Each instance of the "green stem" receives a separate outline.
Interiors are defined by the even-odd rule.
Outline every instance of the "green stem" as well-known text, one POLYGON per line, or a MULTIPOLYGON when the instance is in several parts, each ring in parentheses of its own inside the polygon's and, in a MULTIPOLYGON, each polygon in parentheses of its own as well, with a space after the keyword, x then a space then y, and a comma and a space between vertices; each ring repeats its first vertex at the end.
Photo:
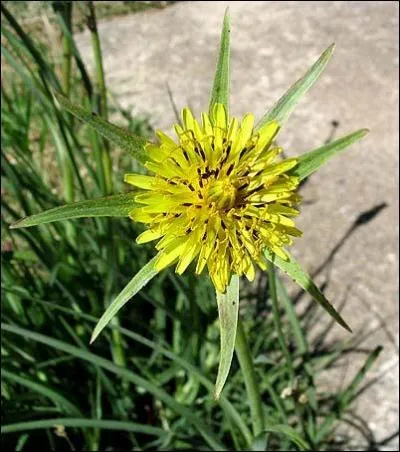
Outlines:
POLYGON ((264 415, 262 407, 261 395, 257 381, 253 362, 250 350, 247 341, 245 332, 242 324, 239 318, 238 323, 235 348, 236 352, 242 372, 250 405, 251 416, 254 436, 258 436, 264 430, 264 415))
MULTIPOLYGON (((70 96, 71 82, 72 58, 72 51, 71 40, 63 32, 62 41, 63 52, 62 59, 62 89, 66 97, 70 96)), ((61 158, 64 192, 64 196, 67 203, 71 203, 74 202, 75 195, 74 190, 74 182, 73 169, 66 150, 65 148, 61 158)), ((71 32, 72 26, 72 3, 58 1, 53 3, 53 8, 57 15, 59 15, 69 31, 71 32)), ((76 236, 74 226, 68 222, 66 226, 68 239, 72 244, 76 244, 76 236)), ((72 126, 72 116, 69 120, 72 126)))
MULTIPOLYGON (((65 34, 63 34, 62 42, 63 44, 62 69, 62 87, 64 94, 68 97, 70 92, 71 68, 71 59, 72 55, 71 42, 65 34)), ((70 203, 74 201, 73 172, 68 157, 67 152, 64 152, 62 158, 62 166, 64 190, 65 198, 66 202, 70 203)), ((56 2, 55 1, 54 6, 56 13, 60 15, 68 28, 71 29, 72 7, 72 3, 56 2)))
POLYGON ((289 376, 293 385, 294 379, 294 372, 293 365, 289 351, 286 344, 283 332, 280 312, 278 303, 276 283, 276 278, 274 265, 270 262, 268 262, 268 270, 269 292, 271 298, 274 324, 278 334, 278 340, 286 361, 289 376))
MULTIPOLYGON (((93 1, 88 1, 88 7, 87 24, 90 31, 95 64, 96 72, 96 83, 100 99, 100 115, 107 120, 108 116, 107 93, 105 81, 103 62, 100 39, 98 32, 94 6, 93 1)), ((102 160, 104 176, 106 187, 106 194, 111 194, 113 190, 112 169, 109 146, 108 142, 105 142, 103 147, 102 160)))
MULTIPOLYGON (((62 71, 62 86, 65 96, 69 97, 70 90, 71 86, 71 79, 72 57, 72 43, 68 36, 67 37, 64 33, 63 38, 63 48, 62 71)), ((65 2, 63 5, 61 12, 62 16, 67 28, 71 33, 72 9, 73 4, 65 2)))
MULTIPOLYGON (((99 97, 98 113, 105 119, 108 119, 107 93, 105 81, 103 62, 100 40, 98 32, 94 4, 92 0, 87 3, 88 8, 87 19, 87 25, 91 35, 91 39, 96 71, 96 86, 99 97)), ((117 225, 110 220, 107 223, 107 235, 109 238, 107 249, 105 250, 107 261, 110 265, 106 270, 107 274, 105 304, 107 307, 116 293, 118 260, 118 242, 115 242, 114 237, 118 236, 116 229, 117 225)), ((97 163, 101 165, 99 169, 102 174, 101 179, 104 185, 103 188, 105 196, 113 193, 113 189, 112 166, 109 145, 108 141, 103 141, 101 147, 100 153, 101 160, 97 163)), ((121 334, 116 328, 112 331, 113 341, 113 347, 112 351, 114 362, 122 367, 126 367, 126 361, 121 334)), ((113 324, 118 326, 119 322, 118 318, 114 316, 113 324)), ((99 142, 94 138, 95 146, 99 146, 99 142)), ((127 383, 123 386, 128 389, 127 383)))

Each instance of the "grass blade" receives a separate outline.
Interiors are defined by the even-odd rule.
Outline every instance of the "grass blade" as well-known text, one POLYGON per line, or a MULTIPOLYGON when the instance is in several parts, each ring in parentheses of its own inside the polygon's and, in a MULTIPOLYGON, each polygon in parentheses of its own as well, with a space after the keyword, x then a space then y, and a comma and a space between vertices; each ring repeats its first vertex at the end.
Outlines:
POLYGON ((266 123, 273 120, 278 121, 280 125, 283 125, 289 117, 300 99, 311 87, 316 81, 322 73, 331 57, 335 45, 333 44, 327 48, 309 70, 293 85, 289 89, 267 113, 262 118, 257 125, 257 129, 261 127, 266 123))
POLYGON ((294 371, 292 359, 292 356, 289 351, 288 347, 286 343, 285 338, 283 331, 283 326, 281 318, 281 313, 279 308, 276 283, 277 277, 275 273, 275 267, 270 261, 268 264, 268 275, 269 293, 271 301, 273 318, 276 331, 277 331, 279 344, 286 361, 288 374, 292 383, 294 380, 294 371))
POLYGON ((81 428, 97 428, 109 430, 120 430, 138 433, 143 433, 148 435, 161 436, 166 435, 168 432, 160 428, 136 423, 123 421, 90 419, 84 418, 55 418, 51 419, 39 420, 10 424, 1 427, 1 434, 30 430, 53 428, 59 426, 81 428))
POLYGON ((55 88, 60 89, 60 84, 53 70, 51 69, 46 60, 42 55, 42 54, 32 40, 24 31, 12 15, 7 9, 4 4, 1 4, 1 11, 15 31, 26 48, 30 53, 37 64, 39 68, 40 74, 46 86, 48 80, 55 88))
POLYGON ((90 112, 78 105, 72 103, 64 96, 58 92, 54 92, 54 96, 60 107, 66 110, 88 125, 92 127, 101 135, 128 153, 133 157, 144 164, 147 160, 146 154, 144 150, 144 146, 147 140, 145 138, 137 136, 125 129, 111 123, 102 118, 95 113, 90 112))
POLYGON ((368 356, 365 362, 348 386, 343 392, 339 402, 342 411, 353 401, 356 395, 356 391, 358 387, 365 378, 367 373, 374 363, 379 356, 383 349, 383 346, 377 346, 368 356))
POLYGON ((356 396, 356 389, 365 377, 367 373, 380 354, 384 347, 378 346, 369 354, 364 364, 344 391, 338 397, 335 409, 331 410, 334 411, 326 417, 324 421, 319 427, 318 431, 315 437, 315 442, 318 443, 322 442, 330 433, 334 424, 343 414, 351 402, 353 402, 356 396))
POLYGON ((331 158, 352 144, 361 139, 368 133, 368 129, 361 129, 357 131, 325 145, 321 147, 306 153, 298 157, 298 163, 295 168, 291 172, 291 174, 300 178, 300 180, 304 179, 317 170, 331 158))
MULTIPOLYGON (((152 341, 139 334, 117 325, 111 324, 110 327, 119 331, 125 336, 145 346, 166 357, 173 363, 178 364, 190 374, 196 377, 203 386, 211 392, 214 390, 214 384, 195 366, 186 359, 170 350, 164 347, 158 342, 152 341)), ((228 416, 241 432, 249 446, 251 442, 251 434, 244 421, 236 409, 223 394, 220 395, 219 403, 228 416)), ((26 298, 38 304, 47 307, 93 323, 97 323, 97 319, 91 315, 69 309, 51 302, 40 300, 30 297, 26 298)), ((11 288, 10 292, 14 292, 11 288)))
POLYGON ((220 335, 221 347, 219 364, 217 378, 215 386, 214 398, 218 400, 229 373, 230 368, 233 356, 236 336, 238 318, 239 300, 239 276, 233 275, 225 294, 217 293, 217 301, 220 325, 220 335))
POLYGON ((34 391, 52 400, 56 404, 64 408, 66 412, 75 415, 82 416, 82 412, 73 404, 61 394, 45 385, 36 382, 32 380, 22 376, 17 375, 14 373, 2 368, 1 371, 2 377, 6 378, 34 391))
POLYGON ((239 319, 237 327, 237 331, 235 348, 241 371, 244 381, 246 389, 248 402, 250 409, 253 431, 253 436, 257 436, 263 431, 264 425, 264 413, 261 396, 261 393, 258 382, 254 363, 251 350, 250 350, 243 324, 239 319))
POLYGON ((102 331, 117 313, 130 299, 146 285, 158 272, 154 267, 155 258, 153 258, 136 274, 109 306, 100 319, 93 332, 90 343, 93 343, 94 341, 102 331))
POLYGON ((224 19, 220 42, 220 50, 211 96, 209 111, 211 117, 213 113, 213 108, 216 103, 224 104, 227 114, 229 114, 229 71, 230 49, 230 23, 229 12, 227 8, 224 19))
MULTIPOLYGON (((72 30, 68 23, 64 19, 63 15, 58 12, 55 4, 53 2, 53 9, 55 9, 57 22, 61 29, 63 34, 63 39, 67 40, 78 69, 81 77, 83 86, 84 86, 89 99, 92 100, 93 92, 93 86, 79 51, 76 45, 73 37, 72 30)), ((61 4, 64 2, 57 2, 61 4)))
POLYGON ((165 403, 169 408, 183 417, 195 427, 203 437, 209 446, 216 450, 225 451, 225 448, 207 425, 188 408, 178 402, 168 395, 166 391, 138 375, 127 369, 119 367, 106 359, 77 347, 51 337, 9 324, 1 323, 1 327, 2 331, 18 335, 28 340, 32 340, 82 359, 115 374, 121 378, 129 381, 138 386, 145 388, 151 394, 165 403))
MULTIPOLYGON (((286 425, 280 424, 266 427, 263 432, 262 436, 266 433, 276 433, 284 435, 287 437, 302 450, 310 450, 310 447, 306 441, 300 436, 298 432, 292 428, 286 425)), ((259 436, 254 439, 254 444, 257 444, 258 440, 259 440, 260 436, 259 436)), ((260 450, 260 449, 252 447, 252 450, 260 450)))
POLYGON ((351 328, 347 324, 340 315, 329 302, 323 294, 314 283, 309 275, 304 271, 296 260, 291 255, 287 261, 280 258, 266 248, 264 254, 267 259, 286 273, 301 287, 312 296, 314 300, 328 312, 334 320, 351 333, 352 332, 351 328))
POLYGON ((116 195, 92 200, 87 200, 56 207, 45 211, 22 219, 11 225, 11 229, 23 228, 56 221, 72 219, 76 218, 89 217, 119 216, 126 217, 136 205, 134 199, 136 195, 133 191, 129 193, 116 195))
POLYGON ((288 320, 291 325, 298 350, 301 355, 305 354, 308 350, 308 346, 305 335, 295 310, 292 301, 289 297, 285 287, 280 280, 280 278, 276 275, 276 279, 277 293, 278 297, 283 303, 288 316, 288 320))

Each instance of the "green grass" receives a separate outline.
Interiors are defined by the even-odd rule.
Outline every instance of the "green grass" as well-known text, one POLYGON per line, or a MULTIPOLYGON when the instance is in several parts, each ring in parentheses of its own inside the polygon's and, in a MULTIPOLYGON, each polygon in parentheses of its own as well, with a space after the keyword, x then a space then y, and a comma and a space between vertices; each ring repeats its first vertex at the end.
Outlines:
MULTIPOLYGON (((93 89, 100 75, 86 72, 84 61, 74 48, 73 33, 68 33, 67 14, 54 15, 55 26, 65 31, 64 42, 71 51, 71 72, 61 57, 53 61, 47 48, 30 35, 6 10, 2 18, 3 58, 14 73, 6 73, 2 81, 2 174, 2 287, 2 444, 5 450, 84 450, 244 450, 348 450, 334 433, 360 392, 365 375, 381 350, 370 350, 363 365, 348 386, 337 392, 323 392, 315 385, 318 375, 338 365, 344 354, 356 351, 353 343, 310 342, 316 324, 305 328, 316 313, 315 307, 300 319, 282 283, 274 272, 269 273, 269 291, 266 276, 260 276, 260 287, 246 287, 247 296, 241 302, 240 315, 248 340, 263 403, 262 408, 268 430, 254 439, 251 430, 250 410, 242 374, 235 356, 226 386, 218 403, 213 398, 214 383, 218 368, 219 334, 214 288, 206 277, 197 278, 189 274, 178 278, 170 269, 157 276, 121 310, 117 321, 111 321, 93 345, 89 345, 91 334, 105 307, 154 254, 151 246, 136 245, 134 239, 141 229, 128 219, 80 219, 25 229, 10 230, 9 225, 18 219, 64 203, 102 196, 107 192, 104 152, 108 152, 116 170, 111 173, 115 193, 124 192, 123 173, 137 169, 131 157, 112 147, 58 107, 50 93, 55 88, 70 86, 68 95, 71 100, 104 116, 101 106, 105 95, 93 89)), ((108 99, 109 109, 121 125, 146 138, 151 132, 148 120, 131 116, 108 99)), ((330 325, 318 336, 325 338, 330 325)))

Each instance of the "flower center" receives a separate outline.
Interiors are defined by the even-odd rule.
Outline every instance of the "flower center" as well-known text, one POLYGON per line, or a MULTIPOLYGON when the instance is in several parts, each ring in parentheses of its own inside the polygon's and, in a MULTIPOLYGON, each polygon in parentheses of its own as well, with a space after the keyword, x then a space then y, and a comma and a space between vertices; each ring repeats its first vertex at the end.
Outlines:
POLYGON ((235 187, 231 182, 229 178, 222 180, 218 180, 212 181, 208 189, 208 200, 215 203, 216 207, 220 209, 230 209, 234 207, 237 195, 237 191, 235 187))

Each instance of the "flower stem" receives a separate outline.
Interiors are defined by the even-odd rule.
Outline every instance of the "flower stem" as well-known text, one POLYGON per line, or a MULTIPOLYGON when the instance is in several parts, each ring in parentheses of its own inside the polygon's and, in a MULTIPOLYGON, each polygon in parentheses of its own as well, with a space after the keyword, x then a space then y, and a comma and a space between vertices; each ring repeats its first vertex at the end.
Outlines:
MULTIPOLYGON (((88 1, 87 6, 87 26, 90 32, 96 71, 96 77, 95 77, 97 100, 98 105, 96 106, 101 117, 108 121, 107 91, 106 87, 101 46, 96 20, 95 7, 93 1, 88 1)), ((113 239, 118 235, 117 226, 110 218, 106 223, 106 233, 109 238, 105 252, 108 266, 105 295, 105 307, 109 305, 116 293, 118 261, 118 252, 119 244, 113 239)), ((105 195, 110 195, 113 191, 112 167, 109 144, 107 140, 103 141, 94 136, 94 143, 99 157, 98 162, 100 166, 102 186, 105 195)), ((113 329, 112 333, 113 339, 113 343, 112 352, 114 361, 118 366, 126 367, 126 359, 121 334, 117 329, 113 329)), ((114 317, 112 323, 118 327, 119 323, 118 318, 114 317)), ((124 386, 127 391, 128 383, 124 381, 124 386)))
POLYGON ((238 323, 235 348, 236 352, 242 372, 250 405, 251 416, 254 436, 258 436, 264 430, 264 415, 262 407, 261 395, 259 389, 250 349, 248 345, 246 335, 242 324, 239 318, 238 323))
MULTIPOLYGON (((93 52, 96 70, 96 85, 99 98, 99 106, 100 114, 104 119, 108 120, 107 90, 106 89, 103 61, 100 40, 98 32, 94 5, 93 1, 89 1, 88 6, 87 25, 90 31, 93 52)), ((112 168, 108 141, 105 141, 103 149, 102 158, 103 169, 105 184, 105 189, 107 194, 111 194, 113 190, 112 172, 112 168)))
POLYGON ((278 303, 277 291, 276 282, 276 277, 274 265, 270 262, 268 262, 268 272, 269 292, 272 303, 273 318, 274 322, 278 335, 278 341, 280 345, 282 352, 285 357, 288 372, 292 385, 294 381, 294 371, 291 356, 286 344, 285 339, 283 332, 281 318, 278 303))
MULTIPOLYGON (((63 48, 62 71, 62 86, 65 96, 69 97, 70 93, 71 83, 72 55, 72 42, 70 38, 63 33, 63 48)), ((72 33, 72 12, 73 4, 68 2, 63 3, 59 2, 63 5, 62 12, 63 18, 67 28, 72 33)))
MULTIPOLYGON (((63 53, 62 56, 62 70, 61 75, 62 89, 66 97, 70 96, 71 87, 72 63, 72 50, 71 39, 63 31, 62 38, 63 53)), ((66 148, 62 145, 61 164, 62 176, 65 202, 70 203, 74 202, 75 197, 74 180, 74 174, 70 159, 66 148)), ((54 11, 64 23, 68 31, 72 33, 72 10, 73 6, 72 2, 55 1, 53 4, 54 11)), ((74 225, 68 222, 66 225, 66 234, 71 244, 76 245, 76 231, 74 225)), ((72 124, 72 116, 67 119, 70 125, 72 124)), ((71 257, 68 259, 72 261, 71 257)))

